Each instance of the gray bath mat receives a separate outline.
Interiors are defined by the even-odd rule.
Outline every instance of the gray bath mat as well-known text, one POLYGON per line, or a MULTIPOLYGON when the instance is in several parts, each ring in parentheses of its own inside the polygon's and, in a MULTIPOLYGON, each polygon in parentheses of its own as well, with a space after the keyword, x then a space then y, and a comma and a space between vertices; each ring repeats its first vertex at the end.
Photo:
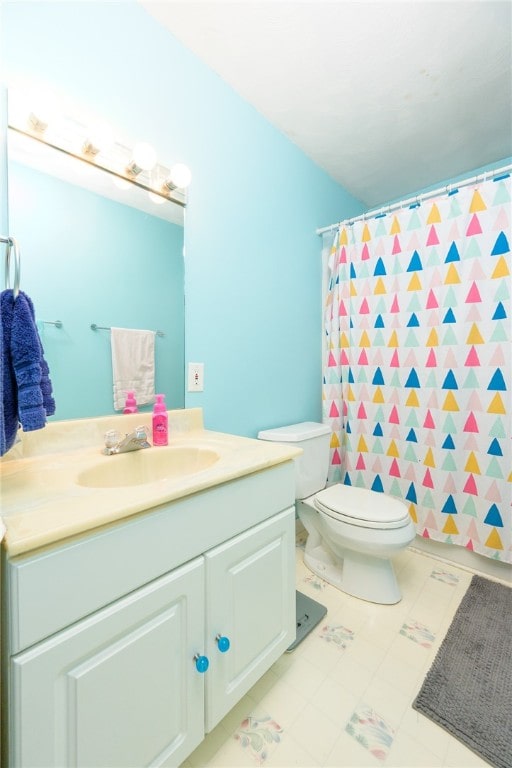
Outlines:
POLYGON ((512 768, 512 588, 474 575, 418 695, 413 703, 414 708, 444 728, 452 735, 496 768, 512 768))

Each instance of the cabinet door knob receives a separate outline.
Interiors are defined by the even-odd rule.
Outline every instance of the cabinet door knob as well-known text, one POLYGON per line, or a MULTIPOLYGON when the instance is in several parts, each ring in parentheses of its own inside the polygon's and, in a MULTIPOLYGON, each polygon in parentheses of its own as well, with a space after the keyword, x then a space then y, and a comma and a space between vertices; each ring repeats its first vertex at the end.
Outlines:
POLYGON ((226 636, 222 636, 218 634, 215 639, 216 639, 218 646, 219 652, 223 653, 229 650, 230 646, 230 641, 226 636))
POLYGON ((196 653, 194 657, 195 664, 197 671, 201 673, 205 673, 209 666, 209 661, 207 657, 198 653, 196 653))

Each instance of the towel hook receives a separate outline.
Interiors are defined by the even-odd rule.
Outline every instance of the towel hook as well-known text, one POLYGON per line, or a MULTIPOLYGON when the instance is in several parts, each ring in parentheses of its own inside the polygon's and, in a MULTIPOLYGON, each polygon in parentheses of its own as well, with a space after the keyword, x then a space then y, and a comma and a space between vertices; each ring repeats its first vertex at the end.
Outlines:
POLYGON ((16 299, 19 293, 20 277, 20 255, 19 248, 15 239, 11 237, 6 238, 2 237, 0 241, 7 245, 5 260, 5 284, 6 288, 10 288, 11 268, 11 252, 13 249, 14 255, 14 262, 13 295, 14 299, 16 299))

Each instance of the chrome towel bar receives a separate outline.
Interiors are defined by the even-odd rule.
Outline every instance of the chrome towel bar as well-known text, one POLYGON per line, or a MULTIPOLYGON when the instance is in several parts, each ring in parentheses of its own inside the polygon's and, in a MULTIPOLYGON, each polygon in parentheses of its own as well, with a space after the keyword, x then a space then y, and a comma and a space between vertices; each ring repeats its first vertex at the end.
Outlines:
MULTIPOLYGON (((101 326, 94 323, 93 322, 90 326, 90 327, 93 331, 100 330, 111 330, 111 327, 107 326, 101 326)), ((158 331, 155 331, 156 335, 161 337, 165 336, 164 332, 160 330, 156 330, 158 331)))

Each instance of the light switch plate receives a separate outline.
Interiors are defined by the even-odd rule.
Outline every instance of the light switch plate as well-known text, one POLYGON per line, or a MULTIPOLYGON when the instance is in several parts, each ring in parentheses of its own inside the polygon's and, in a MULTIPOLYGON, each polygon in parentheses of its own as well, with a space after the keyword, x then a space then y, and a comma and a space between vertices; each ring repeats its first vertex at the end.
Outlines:
POLYGON ((190 362, 188 365, 188 392, 202 392, 204 389, 204 363, 194 363, 190 362))

